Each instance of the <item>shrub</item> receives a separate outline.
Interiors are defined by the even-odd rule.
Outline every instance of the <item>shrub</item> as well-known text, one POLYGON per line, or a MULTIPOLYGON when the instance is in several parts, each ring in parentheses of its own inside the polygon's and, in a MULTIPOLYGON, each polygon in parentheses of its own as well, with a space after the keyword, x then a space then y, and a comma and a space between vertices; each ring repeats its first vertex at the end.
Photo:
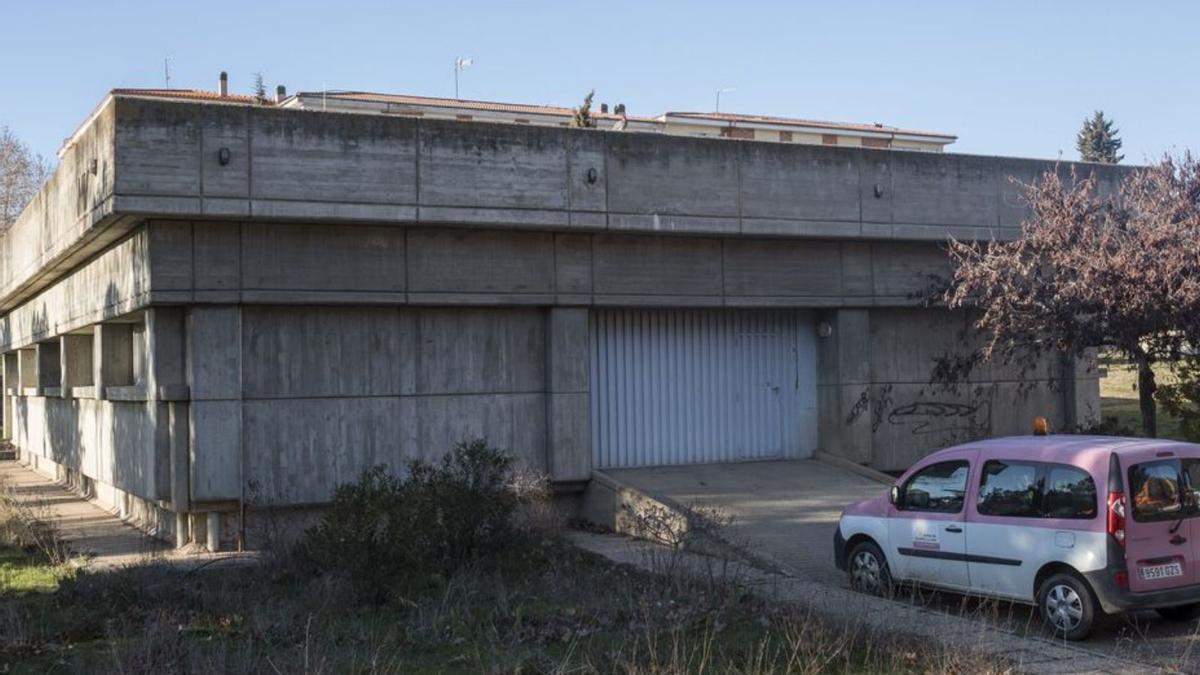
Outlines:
POLYGON ((319 570, 347 576, 361 599, 379 603, 387 599, 398 584, 410 583, 418 579, 445 578, 474 561, 499 552, 511 545, 520 533, 514 524, 514 515, 522 500, 512 486, 512 458, 481 440, 460 443, 436 465, 418 461, 409 462, 402 477, 391 476, 382 465, 366 470, 356 482, 337 487, 332 505, 319 524, 309 530, 300 544, 300 555, 319 570))

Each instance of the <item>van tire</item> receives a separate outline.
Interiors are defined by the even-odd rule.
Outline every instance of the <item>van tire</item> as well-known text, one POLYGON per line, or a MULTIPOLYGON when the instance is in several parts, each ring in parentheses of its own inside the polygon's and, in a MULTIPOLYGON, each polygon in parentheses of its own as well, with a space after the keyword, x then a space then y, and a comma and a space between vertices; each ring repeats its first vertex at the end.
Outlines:
POLYGON ((1159 608, 1155 610, 1164 620, 1175 622, 1186 622, 1200 617, 1200 603, 1193 603, 1191 604, 1163 608, 1159 608))
POLYGON ((890 599, 893 594, 893 583, 887 561, 880 548, 871 541, 863 541, 853 547, 846 559, 846 567, 851 588, 857 591, 890 599))
POLYGON ((1037 605, 1044 624, 1053 635, 1072 641, 1086 640, 1092 629, 1097 611, 1097 603, 1094 595, 1087 583, 1077 575, 1068 573, 1058 573, 1052 575, 1043 582, 1037 593, 1037 605))

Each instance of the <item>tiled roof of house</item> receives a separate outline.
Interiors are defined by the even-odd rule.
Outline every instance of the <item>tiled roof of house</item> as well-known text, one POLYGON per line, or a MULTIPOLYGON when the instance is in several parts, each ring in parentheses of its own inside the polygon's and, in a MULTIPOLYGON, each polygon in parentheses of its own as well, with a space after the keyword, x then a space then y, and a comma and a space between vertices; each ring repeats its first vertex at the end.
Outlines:
POLYGON ((110 91, 113 95, 136 96, 143 97, 181 99, 243 104, 274 105, 273 99, 269 98, 261 102, 253 95, 229 94, 223 96, 219 93, 214 91, 187 89, 149 89, 123 88, 110 91))
POLYGON ((804 127, 826 128, 836 130, 898 134, 953 139, 957 137, 951 134, 906 129, 879 124, 863 124, 831 122, 771 116, 727 113, 687 112, 669 112, 664 115, 670 117, 735 123, 742 122, 804 127))
MULTIPOLYGON (((387 94, 357 91, 311 91, 297 93, 298 97, 325 97, 333 99, 401 105, 430 106, 497 112, 565 116, 573 115, 573 108, 549 105, 525 104, 420 96, 400 94, 387 94)), ((599 112, 599 105, 594 105, 590 112, 593 117, 609 119, 620 119, 620 115, 599 112)), ((656 118, 626 115, 629 120, 655 121, 656 118)))

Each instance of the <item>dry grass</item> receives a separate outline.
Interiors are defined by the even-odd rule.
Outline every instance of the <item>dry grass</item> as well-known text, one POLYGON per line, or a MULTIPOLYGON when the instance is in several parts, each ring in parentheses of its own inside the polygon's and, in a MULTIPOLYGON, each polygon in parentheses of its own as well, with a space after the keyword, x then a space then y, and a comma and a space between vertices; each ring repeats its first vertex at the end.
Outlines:
POLYGON ((382 606, 358 605, 346 581, 330 576, 306 576, 275 567, 213 568, 194 574, 157 564, 106 572, 83 571, 61 579, 53 592, 7 597, 0 612, 0 669, 5 672, 234 673, 408 673, 417 672, 696 673, 1005 672, 1007 668, 959 651, 901 641, 857 626, 829 623, 806 609, 769 601, 749 592, 718 558, 708 574, 685 573, 679 564, 665 561, 657 574, 616 565, 549 537, 525 541, 502 555, 446 579, 406 579, 394 601, 382 606))

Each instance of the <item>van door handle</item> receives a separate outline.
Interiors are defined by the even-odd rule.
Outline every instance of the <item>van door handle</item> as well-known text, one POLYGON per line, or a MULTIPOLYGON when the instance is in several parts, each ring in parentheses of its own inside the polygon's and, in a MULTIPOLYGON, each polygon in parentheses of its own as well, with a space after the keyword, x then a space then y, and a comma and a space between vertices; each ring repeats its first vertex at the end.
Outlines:
POLYGON ((956 525, 949 525, 945 527, 945 531, 955 533, 960 533, 963 531, 962 528, 956 525))

